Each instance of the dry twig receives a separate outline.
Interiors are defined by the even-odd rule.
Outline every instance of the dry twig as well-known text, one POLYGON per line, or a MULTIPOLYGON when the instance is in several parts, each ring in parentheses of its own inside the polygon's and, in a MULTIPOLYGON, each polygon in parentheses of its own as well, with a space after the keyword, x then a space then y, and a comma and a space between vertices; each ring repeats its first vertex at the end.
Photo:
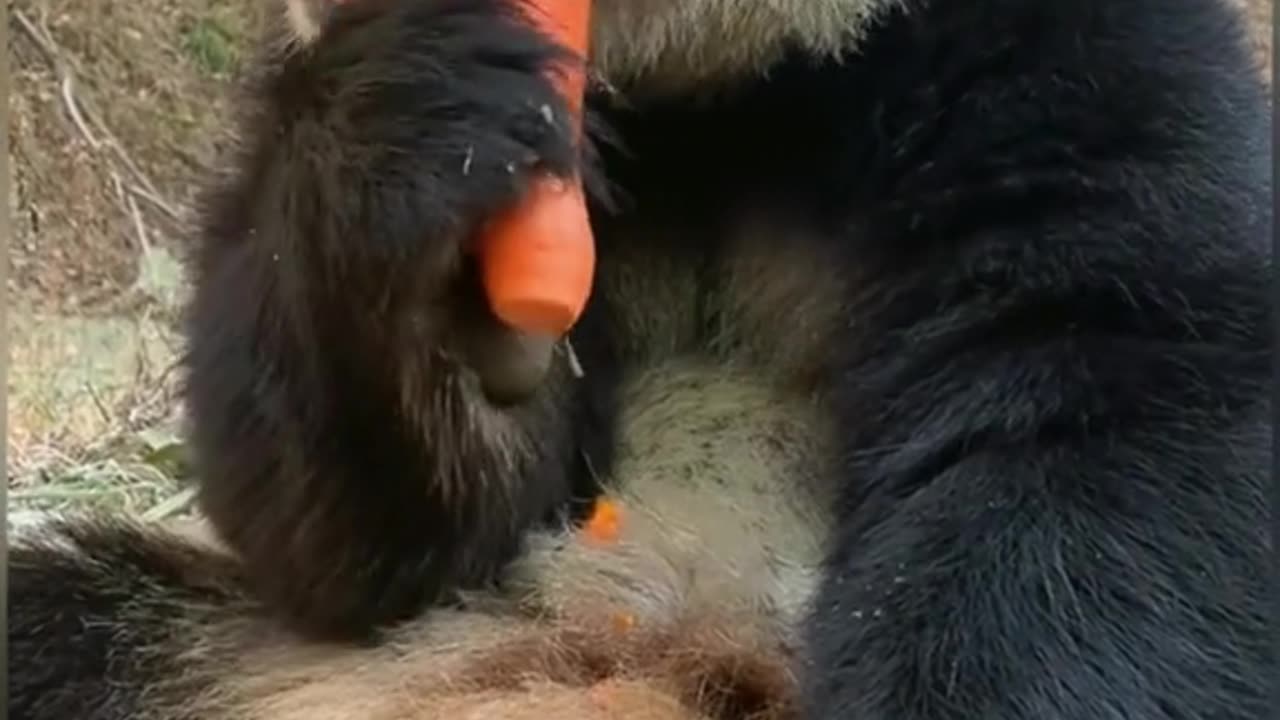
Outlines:
MULTIPOLYGON (((98 115, 78 93, 75 70, 47 29, 34 22, 20 9, 11 8, 11 16, 21 31, 36 47, 59 79, 60 95, 65 110, 71 122, 88 146, 96 152, 107 147, 133 179, 132 183, 122 185, 128 196, 142 199, 173 221, 180 223, 185 213, 175 208, 174 204, 163 197, 147 174, 143 172, 128 151, 98 115)), ((139 227, 135 204, 130 208, 127 203, 120 208, 139 227)), ((145 237, 140 237, 143 249, 147 247, 145 237)))

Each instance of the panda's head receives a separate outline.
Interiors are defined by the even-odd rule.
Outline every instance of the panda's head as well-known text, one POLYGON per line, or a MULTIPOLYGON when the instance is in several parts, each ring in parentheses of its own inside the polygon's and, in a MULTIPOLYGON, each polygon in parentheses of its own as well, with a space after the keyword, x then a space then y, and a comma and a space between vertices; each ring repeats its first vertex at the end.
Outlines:
MULTIPOLYGON (((903 0, 594 0, 591 57, 596 76, 617 90, 630 93, 655 94, 691 92, 716 87, 764 72, 790 48, 821 57, 837 56, 854 48, 874 19, 903 0)), ((336 0, 284 0, 286 22, 294 39, 306 45, 318 35, 323 16, 336 0)))

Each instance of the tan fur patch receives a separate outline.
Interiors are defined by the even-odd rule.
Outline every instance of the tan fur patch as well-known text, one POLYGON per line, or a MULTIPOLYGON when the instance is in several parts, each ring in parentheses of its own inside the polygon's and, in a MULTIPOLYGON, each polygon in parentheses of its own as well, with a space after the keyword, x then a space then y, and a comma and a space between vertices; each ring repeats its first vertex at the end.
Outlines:
POLYGON ((314 42, 320 36, 322 14, 318 0, 283 0, 285 25, 300 44, 307 45, 314 42))
POLYGON ((835 56, 854 50, 879 15, 899 5, 897 0, 598 0, 593 7, 592 62, 606 81, 628 94, 654 94, 699 91, 724 84, 742 76, 766 72, 790 45, 818 56, 835 56))
POLYGON ((561 720, 628 718, 660 720, 786 720, 795 716, 795 683, 788 656, 750 637, 730 615, 688 619, 676 626, 638 629, 623 635, 598 618, 544 622, 534 619, 498 626, 478 613, 439 613, 429 634, 420 624, 398 638, 398 646, 364 651, 278 643, 237 657, 238 671, 217 695, 186 709, 200 709, 200 716, 242 720, 426 720, 465 717, 487 720, 548 717, 535 711, 559 709, 561 720))
POLYGON ((778 627, 773 631, 784 635, 802 613, 816 578, 826 524, 820 479, 829 455, 819 403, 773 390, 757 378, 698 361, 673 361, 636 376, 625 388, 614 494, 624 514, 618 541, 603 547, 550 534, 534 536, 528 552, 513 569, 513 580, 525 587, 540 609, 558 616, 580 616, 606 608, 635 615, 643 622, 670 623, 687 613, 728 612, 755 615, 778 627))
MULTIPOLYGON (((654 247, 652 236, 674 232, 668 227, 643 224, 614 231, 608 254, 600 257, 595 292, 608 298, 623 356, 644 367, 673 357, 705 354, 734 368, 748 368, 791 392, 816 393, 825 368, 829 338, 838 331, 847 331, 851 310, 846 301, 857 279, 831 272, 833 268, 847 268, 846 260, 834 255, 835 248, 807 237, 803 224, 768 211, 738 213, 736 224, 727 229, 715 287, 703 287, 697 264, 654 247), (716 321, 711 337, 706 337, 708 319, 716 321)), ((699 245, 703 239, 678 237, 671 244, 699 245)))
POLYGON ((848 320, 852 315, 847 304, 853 278, 831 272, 832 268, 847 268, 845 259, 834 256, 835 247, 804 236, 803 223, 761 214, 743 213, 726 249, 728 260, 719 301, 720 333, 713 341, 713 350, 719 359, 747 363, 777 379, 784 388, 801 393, 816 391, 829 370, 829 338, 849 331, 848 320))
MULTIPOLYGON (((594 0, 591 59, 597 74, 612 86, 635 95, 693 91, 722 85, 741 77, 761 73, 778 60, 790 45, 820 56, 836 56, 855 49, 871 25, 883 13, 901 4, 898 0, 622 0, 594 0)), ((333 0, 276 0, 283 3, 285 26, 301 46, 315 41, 322 27, 324 8, 333 0)))
POLYGON ((1275 30, 1273 20, 1274 5, 1273 0, 1233 0, 1234 3, 1243 7, 1249 21, 1250 34, 1254 51, 1266 79, 1271 84, 1274 62, 1274 51, 1273 47, 1275 30))

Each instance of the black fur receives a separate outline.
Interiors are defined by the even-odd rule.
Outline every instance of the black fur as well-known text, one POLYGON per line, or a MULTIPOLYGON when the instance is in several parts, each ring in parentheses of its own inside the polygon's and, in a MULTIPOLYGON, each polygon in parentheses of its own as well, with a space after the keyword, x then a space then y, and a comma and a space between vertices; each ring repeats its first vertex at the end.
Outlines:
POLYGON ((580 447, 601 423, 584 420, 586 398, 570 387, 507 414, 514 426, 499 449, 469 415, 475 390, 458 363, 478 325, 492 325, 466 253, 471 227, 515 198, 532 162, 566 175, 576 164, 566 109, 538 71, 565 58, 494 1, 458 3, 400 3, 389 9, 359 3, 335 11, 329 33, 313 48, 273 64, 252 101, 262 100, 245 131, 252 141, 240 172, 211 198, 193 267, 196 292, 190 315, 189 400, 193 445, 200 463, 202 507, 230 544, 244 556, 250 576, 267 599, 309 630, 344 636, 367 632, 374 622, 401 619, 459 586, 481 583, 516 550, 520 531, 565 504, 581 471, 580 447), (514 449, 522 435, 529 450, 514 449))
POLYGON ((848 338, 831 338, 842 359, 834 384, 844 441, 839 528, 810 627, 806 699, 814 719, 1262 718, 1276 669, 1266 616, 1270 347, 1268 296, 1271 211, 1267 106, 1234 15, 1218 3, 1199 0, 1032 2, 994 0, 917 6, 874 32, 863 53, 842 67, 790 62, 738 99, 709 111, 673 103, 624 118, 621 133, 642 160, 627 174, 628 189, 645 197, 682 197, 696 209, 729 208, 739 196, 805 208, 849 254, 851 274, 865 279, 848 338))
MULTIPOLYGON (((829 118, 833 131, 819 141, 833 160, 813 168, 818 190, 877 281, 862 327, 871 341, 854 349, 838 388, 847 417, 842 515, 811 629, 810 709, 816 719, 1262 718, 1276 669, 1266 619, 1268 422, 1265 387, 1270 379, 1268 111, 1239 26, 1229 10, 1206 0, 1004 1, 933 4, 876 32, 862 57, 845 71, 800 71, 775 82, 805 96, 790 103, 829 118)), ((772 133, 776 137, 815 137, 809 122, 772 133)))
MULTIPOLYGON (((1237 15, 1214 0, 970 0, 905 3, 844 63, 792 56, 763 79, 712 100, 668 98, 621 110, 603 93, 589 103, 622 143, 583 168, 608 179, 626 202, 593 207, 601 267, 618 261, 622 234, 695 268, 714 292, 729 227, 748 209, 777 209, 809 232, 779 236, 779 258, 821 242, 851 282, 847 331, 826 338, 823 382, 842 430, 837 531, 808 632, 807 713, 815 720, 1260 718, 1276 668, 1266 630, 1266 500, 1270 190, 1267 104, 1237 15)), ((490 0, 378 2, 339 12, 316 47, 286 59, 263 81, 244 165, 211 204, 196 262, 189 397, 206 511, 245 560, 250 580, 267 601, 314 633, 357 637, 492 575, 516 549, 521 532, 591 486, 583 455, 605 474, 617 380, 636 359, 614 320, 623 311, 602 287, 572 339, 589 373, 573 382, 561 366, 536 399, 513 411, 487 407, 459 354, 472 325, 489 323, 463 249, 476 222, 514 197, 534 160, 566 173, 580 161, 561 123, 546 124, 541 106, 563 111, 540 73, 555 53, 490 0), (514 420, 516 436, 488 435, 465 417, 477 409, 514 420)), ((714 308, 693 303, 703 332, 675 351, 702 352, 713 343, 714 308)))
POLYGON ((126 523, 74 518, 43 530, 38 541, 25 540, 10 550, 8 558, 9 613, 8 618, 8 717, 14 720, 54 719, 119 720, 180 717, 173 711, 214 687, 219 677, 202 669, 211 666, 230 667, 234 656, 206 642, 202 629, 222 617, 246 618, 256 612, 244 593, 237 564, 172 537, 143 531, 126 523))

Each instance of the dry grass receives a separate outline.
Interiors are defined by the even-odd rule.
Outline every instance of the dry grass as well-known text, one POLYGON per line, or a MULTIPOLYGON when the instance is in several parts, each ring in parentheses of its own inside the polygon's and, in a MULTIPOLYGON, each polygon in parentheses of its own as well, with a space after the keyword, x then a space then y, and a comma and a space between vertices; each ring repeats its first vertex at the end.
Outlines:
POLYGON ((9 201, 14 230, 10 253, 9 494, 14 511, 100 506, 143 512, 169 508, 184 474, 178 432, 176 312, 185 291, 180 264, 184 226, 196 179, 227 137, 217 122, 225 116, 226 86, 236 72, 246 41, 267 5, 260 0, 16 0, 10 3, 11 115, 10 150, 14 174, 9 201))

